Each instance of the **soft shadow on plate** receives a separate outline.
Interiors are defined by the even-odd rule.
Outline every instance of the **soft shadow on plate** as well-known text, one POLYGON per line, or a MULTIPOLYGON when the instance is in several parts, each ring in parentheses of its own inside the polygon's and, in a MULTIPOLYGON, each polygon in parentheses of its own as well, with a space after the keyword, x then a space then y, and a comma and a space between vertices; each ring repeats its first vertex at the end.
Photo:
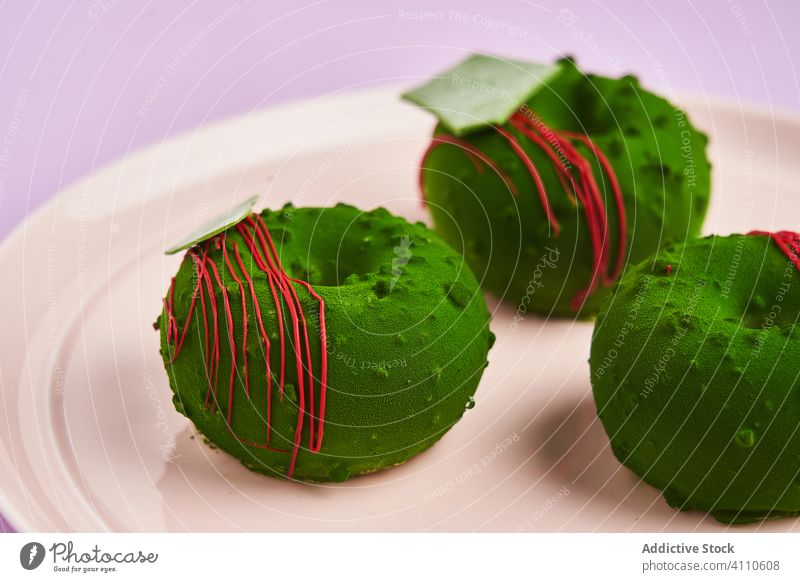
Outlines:
MULTIPOLYGON (((792 531, 800 520, 780 519, 735 526, 720 523, 704 512, 695 510, 677 511, 668 505, 658 490, 642 481, 614 457, 602 425, 596 413, 590 390, 585 397, 567 406, 555 407, 540 425, 535 438, 541 442, 549 438, 543 449, 554 474, 554 480, 565 482, 576 499, 569 499, 580 512, 584 505, 600 505, 604 514, 594 524, 594 528, 579 528, 583 531, 729 531, 738 532, 761 531, 792 531)), ((572 530, 577 523, 589 524, 585 516, 575 514, 564 526, 564 530, 572 530)))
MULTIPOLYGON (((595 525, 600 530, 606 525, 623 522, 628 527, 635 528, 635 522, 646 517, 646 521, 656 524, 682 519, 683 514, 679 515, 667 505, 657 490, 643 482, 615 458, 611 450, 607 436, 597 415, 590 389, 587 384, 585 396, 566 405, 561 403, 545 413, 532 434, 535 447, 542 443, 542 453, 554 481, 564 483, 573 497, 570 501, 579 510, 585 504, 601 504, 607 517, 595 525)), ((698 513, 690 520, 694 523, 698 513)))
POLYGON ((305 483, 276 478, 250 471, 236 458, 206 442, 204 437, 187 420, 187 427, 177 435, 173 457, 164 464, 164 470, 156 485, 161 494, 164 528, 169 531, 378 531, 375 524, 388 518, 389 530, 406 531, 411 525, 400 515, 413 510, 413 506, 398 508, 389 503, 380 503, 383 496, 395 497, 398 486, 408 492, 421 485, 415 474, 432 472, 431 462, 436 458, 427 451, 398 466, 370 474, 360 475, 344 483, 305 483), (392 513, 397 513, 399 521, 393 526, 392 513), (384 516, 382 509, 390 513, 384 516))

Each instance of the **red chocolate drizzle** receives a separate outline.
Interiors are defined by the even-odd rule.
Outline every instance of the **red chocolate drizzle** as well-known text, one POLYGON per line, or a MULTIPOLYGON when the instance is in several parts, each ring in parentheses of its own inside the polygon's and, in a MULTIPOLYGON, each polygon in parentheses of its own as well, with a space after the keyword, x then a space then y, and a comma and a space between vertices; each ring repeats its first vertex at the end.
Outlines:
POLYGON ((774 241, 776 245, 796 267, 800 272, 800 233, 789 231, 780 231, 774 232, 753 230, 747 235, 765 236, 769 237, 774 241))
POLYGON ((279 399, 282 403, 285 392, 285 364, 286 357, 284 307, 288 310, 295 353, 297 380, 298 410, 292 449, 288 450, 272 447, 272 371, 270 363, 271 343, 263 322, 261 308, 250 273, 243 261, 236 241, 229 242, 224 232, 202 244, 202 257, 196 247, 187 251, 195 265, 196 281, 183 329, 180 333, 175 315, 175 277, 172 278, 168 295, 164 302, 167 319, 167 341, 174 346, 169 363, 176 360, 182 349, 199 298, 203 318, 204 362, 208 384, 205 399, 206 409, 213 413, 217 405, 218 378, 220 363, 220 331, 218 327, 219 308, 214 287, 221 293, 231 359, 226 422, 229 431, 240 443, 291 455, 287 475, 292 477, 301 445, 306 415, 311 419, 308 425, 308 451, 318 453, 322 446, 327 385, 327 343, 325 319, 325 303, 308 282, 291 277, 284 270, 269 231, 259 215, 251 215, 234 227, 243 240, 256 265, 266 276, 275 306, 280 344, 279 399), (248 294, 251 302, 259 339, 263 342, 266 372, 266 443, 253 443, 239 437, 232 429, 237 361, 241 359, 244 370, 245 396, 251 400, 249 361, 247 350, 248 330, 248 294), (315 385, 314 365, 306 317, 294 283, 303 286, 319 305, 320 366, 317 392, 315 385), (241 344, 237 351, 235 326, 228 289, 224 283, 225 267, 238 288, 242 314, 241 344), (209 255, 211 244, 222 252, 223 264, 219 267, 209 255), (239 278, 232 257, 243 277, 239 278), (209 325, 208 308, 214 329, 209 325))
MULTIPOLYGON (((494 130, 505 139, 526 168, 535 186, 543 209, 555 237, 560 235, 560 225, 552 210, 545 185, 533 161, 526 153, 519 141, 519 136, 525 137, 546 153, 556 171, 557 175, 566 195, 573 201, 581 203, 588 228, 593 252, 592 275, 587 287, 579 292, 571 301, 571 307, 577 311, 589 296, 595 291, 599 282, 606 286, 611 285, 618 277, 623 267, 627 246, 627 227, 623 196, 616 176, 608 159, 587 135, 566 131, 556 131, 544 124, 542 120, 524 107, 510 118, 509 122, 514 132, 495 125, 494 130), (617 251, 610 272, 609 267, 610 262, 609 225, 599 187, 593 174, 590 162, 577 150, 571 141, 578 141, 592 152, 607 177, 615 202, 618 224, 618 240, 617 251)), ((438 134, 433 139, 423 156, 421 164, 424 169, 433 150, 442 145, 449 144, 462 148, 478 171, 483 172, 482 162, 500 176, 515 197, 519 191, 509 177, 493 160, 478 148, 466 141, 448 134, 438 134)), ((423 206, 427 204, 423 182, 423 172, 420 172, 419 180, 423 206)))

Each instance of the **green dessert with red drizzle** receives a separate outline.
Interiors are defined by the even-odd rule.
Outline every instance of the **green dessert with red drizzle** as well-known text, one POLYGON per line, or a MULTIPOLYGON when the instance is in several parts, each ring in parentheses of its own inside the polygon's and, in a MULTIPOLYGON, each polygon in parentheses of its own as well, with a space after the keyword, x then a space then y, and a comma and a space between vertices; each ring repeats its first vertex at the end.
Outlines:
POLYGON ((639 262, 669 243, 699 236, 710 196, 710 165, 705 152, 707 137, 692 126, 684 111, 642 87, 632 75, 616 79, 582 73, 570 58, 550 66, 475 55, 403 97, 434 112, 439 122, 421 161, 420 190, 438 233, 465 256, 474 273, 488 291, 518 307, 518 318, 528 311, 570 317, 592 317, 609 289, 629 262, 639 262))
POLYGON ((591 378, 598 413, 617 458, 645 481, 662 490, 667 503, 679 510, 703 510, 724 523, 744 523, 784 516, 800 515, 800 284, 800 235, 790 232, 754 232, 749 235, 713 236, 669 247, 628 270, 597 318, 591 349, 591 378))
POLYGON ((494 337, 488 328, 489 314, 477 283, 461 257, 422 223, 413 224, 382 209, 365 212, 344 204, 329 208, 296 208, 288 206, 279 212, 245 213, 180 248, 189 248, 169 288, 159 320, 161 351, 174 395, 174 404, 213 444, 237 457, 253 471, 307 481, 340 481, 401 463, 435 443, 470 407, 494 337))

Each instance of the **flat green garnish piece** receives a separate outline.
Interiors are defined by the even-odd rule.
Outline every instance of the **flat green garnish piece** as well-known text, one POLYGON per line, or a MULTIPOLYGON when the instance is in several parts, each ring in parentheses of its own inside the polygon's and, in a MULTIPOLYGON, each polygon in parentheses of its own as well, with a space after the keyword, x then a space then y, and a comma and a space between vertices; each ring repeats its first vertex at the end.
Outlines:
POLYGON ((475 54, 424 84, 402 95, 403 99, 429 110, 437 117, 444 127, 458 137, 483 129, 488 125, 497 125, 505 123, 515 111, 551 79, 560 69, 560 63, 551 64, 531 63, 479 54, 475 54))
POLYGON ((165 251, 165 254, 170 255, 174 254, 192 247, 224 231, 240 222, 252 213, 252 209, 255 203, 258 199, 258 196, 253 196, 232 208, 227 212, 208 221, 199 227, 192 233, 186 237, 181 241, 165 251))

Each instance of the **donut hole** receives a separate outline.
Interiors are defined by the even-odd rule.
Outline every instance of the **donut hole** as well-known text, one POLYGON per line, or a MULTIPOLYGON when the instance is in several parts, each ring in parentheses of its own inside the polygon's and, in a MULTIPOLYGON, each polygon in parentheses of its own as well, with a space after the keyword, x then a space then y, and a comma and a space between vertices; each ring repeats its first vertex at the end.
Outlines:
POLYGON ((316 268, 311 269, 309 273, 309 283, 313 286, 321 286, 336 287, 351 284, 355 281, 365 279, 370 275, 378 272, 382 261, 368 253, 343 251, 338 258, 335 257, 327 260, 317 261, 316 268))
POLYGON ((383 242, 370 235, 365 236, 356 232, 351 229, 343 234, 325 239, 321 238, 313 241, 311 250, 312 266, 308 274, 309 284, 332 287, 345 286, 370 278, 382 271, 391 270, 396 256, 393 252, 391 240, 383 242))

